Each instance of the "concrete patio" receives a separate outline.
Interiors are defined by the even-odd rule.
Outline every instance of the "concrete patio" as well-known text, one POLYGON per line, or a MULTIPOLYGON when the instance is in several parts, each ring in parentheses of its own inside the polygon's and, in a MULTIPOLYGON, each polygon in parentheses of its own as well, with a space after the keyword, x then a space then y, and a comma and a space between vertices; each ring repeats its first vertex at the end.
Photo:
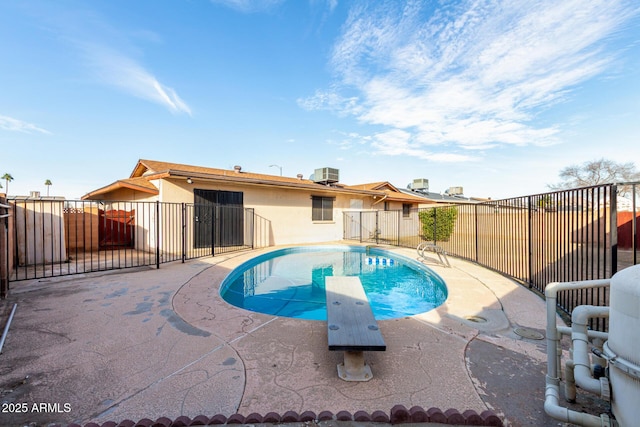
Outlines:
MULTIPOLYGON (((336 366, 342 359, 342 353, 327 351, 326 323, 268 316, 230 306, 219 297, 218 290, 223 277, 241 263, 272 248, 162 265, 161 269, 149 268, 13 283, 10 299, 1 303, 3 323, 15 301, 18 305, 0 360, 0 402, 29 404, 26 413, 0 412, 0 425, 78 423, 167 418, 260 413, 343 411, 388 411, 396 404, 413 407, 484 411, 491 409, 509 426, 556 426, 560 424, 544 414, 545 340, 533 339, 544 334, 545 308, 542 298, 501 275, 468 262, 450 258, 452 268, 429 264, 447 283, 450 298, 436 310, 416 316, 378 322, 387 344, 387 352, 372 352, 365 355, 375 377, 367 383, 344 382, 337 377, 336 366), (33 411, 33 404, 50 403, 45 411, 33 411), (514 330, 530 332, 533 338, 524 338, 514 330)), ((415 250, 388 248, 393 251, 415 259, 415 250)))

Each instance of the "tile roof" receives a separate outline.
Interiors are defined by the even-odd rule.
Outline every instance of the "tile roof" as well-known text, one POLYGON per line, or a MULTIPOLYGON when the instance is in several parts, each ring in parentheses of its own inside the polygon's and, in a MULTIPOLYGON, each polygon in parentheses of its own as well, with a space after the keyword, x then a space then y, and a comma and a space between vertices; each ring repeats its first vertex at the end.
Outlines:
POLYGON ((155 195, 159 194, 159 189, 145 177, 135 177, 133 178, 122 179, 108 185, 95 190, 86 194, 82 198, 83 200, 123 188, 127 188, 155 195))
POLYGON ((338 183, 331 185, 322 184, 301 177, 289 177, 248 172, 242 171, 239 166, 231 170, 144 159, 139 159, 129 178, 120 180, 86 194, 83 199, 91 198, 122 188, 129 188, 157 195, 159 190, 150 181, 155 179, 172 178, 187 178, 232 183, 238 183, 254 185, 272 186, 284 188, 303 189, 327 192, 342 193, 376 196, 384 196, 383 200, 413 203, 425 203, 423 198, 401 192, 389 182, 385 181, 350 186, 338 183))
POLYGON ((349 186, 350 188, 354 188, 372 190, 379 190, 384 188, 385 186, 389 188, 390 187, 396 190, 398 190, 393 185, 386 181, 381 181, 379 182, 375 182, 371 183, 361 184, 349 186))
POLYGON ((181 173, 186 173, 208 175, 220 177, 227 177, 236 178, 241 177, 248 180, 253 179, 272 182, 289 183, 295 183, 316 184, 308 179, 262 174, 253 173, 249 172, 215 168, 198 166, 152 160, 140 159, 132 172, 131 177, 149 176, 158 174, 162 175, 166 174, 183 176, 181 173))
POLYGON ((379 182, 369 183, 350 186, 348 188, 376 191, 383 191, 387 196, 385 200, 412 203, 429 203, 424 198, 419 196, 408 193, 399 189, 387 181, 381 181, 379 182))
POLYGON ((386 200, 416 203, 425 202, 422 198, 401 193, 397 188, 387 181, 356 185, 335 184, 331 186, 327 186, 308 179, 253 173, 240 170, 230 170, 143 159, 140 159, 132 172, 131 177, 163 178, 170 177, 184 177, 199 178, 211 180, 220 180, 230 182, 238 182, 294 188, 302 188, 336 192, 375 195, 387 195, 386 200))

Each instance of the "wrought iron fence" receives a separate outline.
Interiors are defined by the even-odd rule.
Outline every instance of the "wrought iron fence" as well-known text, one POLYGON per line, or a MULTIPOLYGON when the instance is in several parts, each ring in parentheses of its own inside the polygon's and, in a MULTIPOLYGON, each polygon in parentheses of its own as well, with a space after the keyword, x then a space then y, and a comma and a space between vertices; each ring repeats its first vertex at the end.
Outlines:
POLYGON ((8 252, 13 256, 9 280, 16 281, 143 266, 159 266, 163 263, 214 255, 254 247, 256 243, 254 210, 249 208, 211 204, 201 205, 182 203, 119 201, 76 201, 41 199, 13 199, 9 201, 11 243, 8 252))
MULTIPOLYGON (((411 211, 408 215, 400 211, 353 211, 344 213, 344 239, 379 244, 388 244, 406 247, 415 247, 421 242, 427 240, 442 247, 449 254, 472 261, 513 278, 541 293, 549 282, 577 281, 609 278, 619 270, 638 263, 638 227, 640 220, 638 191, 640 183, 621 183, 595 186, 472 204, 441 205, 411 211)), ((559 308, 569 314, 575 306, 585 304, 608 305, 608 292, 603 288, 590 291, 566 291, 559 295, 559 308)), ((593 325, 600 330, 607 325, 593 325)))
POLYGON ((10 215, 9 211, 11 207, 6 203, 6 199, 4 197, 0 197, 0 299, 4 299, 8 296, 9 284, 9 267, 10 263, 8 247, 9 249, 9 219, 10 215))

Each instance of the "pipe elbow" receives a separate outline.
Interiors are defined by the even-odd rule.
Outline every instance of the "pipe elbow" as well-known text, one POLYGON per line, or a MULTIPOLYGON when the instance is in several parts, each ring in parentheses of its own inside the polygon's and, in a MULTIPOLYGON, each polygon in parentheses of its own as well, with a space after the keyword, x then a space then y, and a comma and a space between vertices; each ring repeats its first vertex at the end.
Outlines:
POLYGON ((545 290, 545 297, 550 297, 555 298, 557 295, 559 288, 561 284, 560 282, 551 282, 546 285, 545 290))
POLYGON ((544 405, 544 410, 546 414, 553 418, 557 420, 564 421, 568 421, 569 417, 569 409, 560 406, 555 402, 550 399, 546 399, 544 405))
POLYGON ((609 317, 609 307, 596 306, 588 305, 582 305, 574 308, 572 312, 572 324, 575 324, 586 327, 588 324, 588 320, 595 317, 600 318, 604 318, 609 317))

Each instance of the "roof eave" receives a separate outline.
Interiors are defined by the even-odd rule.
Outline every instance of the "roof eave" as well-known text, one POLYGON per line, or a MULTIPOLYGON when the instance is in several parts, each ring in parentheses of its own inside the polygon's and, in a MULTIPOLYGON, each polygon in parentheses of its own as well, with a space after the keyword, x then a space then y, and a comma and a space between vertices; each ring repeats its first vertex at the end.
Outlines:
POLYGON ((91 199, 96 196, 102 195, 119 189, 126 188, 136 191, 147 193, 153 195, 159 195, 159 189, 152 189, 145 187, 121 181, 117 181, 106 186, 86 194, 80 198, 83 200, 87 200, 91 199))
POLYGON ((253 178, 242 176, 241 172, 238 176, 228 175, 222 176, 203 173, 173 170, 168 171, 146 176, 147 179, 185 178, 200 179, 212 182, 234 183, 251 185, 303 190, 307 190, 324 191, 336 193, 353 194, 372 196, 380 196, 385 194, 384 192, 372 190, 360 190, 338 187, 325 186, 320 184, 303 182, 298 183, 292 182, 284 182, 253 178))

